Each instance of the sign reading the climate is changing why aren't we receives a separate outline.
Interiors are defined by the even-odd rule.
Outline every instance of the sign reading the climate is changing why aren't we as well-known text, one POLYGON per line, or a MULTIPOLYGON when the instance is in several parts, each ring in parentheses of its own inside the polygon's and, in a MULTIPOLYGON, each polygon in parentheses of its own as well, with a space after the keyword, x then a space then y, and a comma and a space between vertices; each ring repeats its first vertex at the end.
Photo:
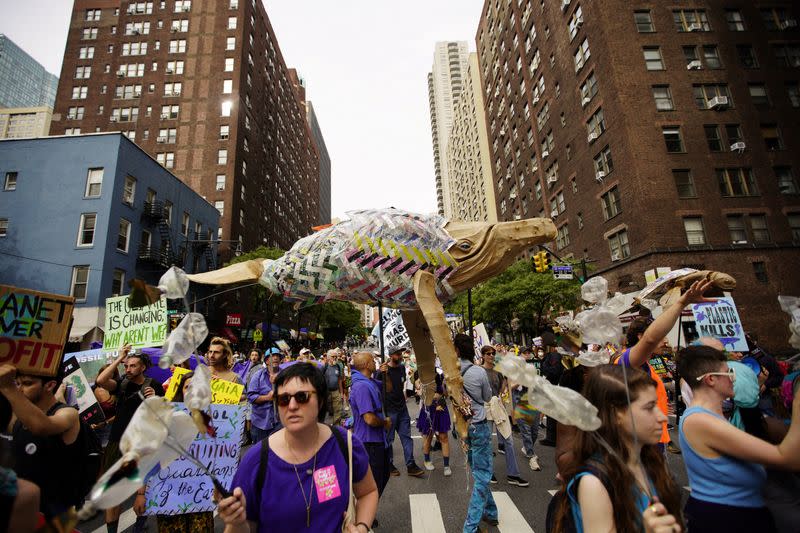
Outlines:
POLYGON ((120 296, 106 299, 106 306, 105 333, 103 351, 115 351, 128 344, 135 348, 162 346, 167 336, 168 320, 166 300, 163 298, 151 305, 135 309, 130 308, 128 296, 120 296))
POLYGON ((725 349, 731 351, 744 352, 748 351, 748 345, 745 336, 744 330, 733 299, 729 297, 721 297, 712 302, 703 302, 690 305, 695 319, 697 331, 700 337, 712 337, 717 339, 723 344, 725 349))

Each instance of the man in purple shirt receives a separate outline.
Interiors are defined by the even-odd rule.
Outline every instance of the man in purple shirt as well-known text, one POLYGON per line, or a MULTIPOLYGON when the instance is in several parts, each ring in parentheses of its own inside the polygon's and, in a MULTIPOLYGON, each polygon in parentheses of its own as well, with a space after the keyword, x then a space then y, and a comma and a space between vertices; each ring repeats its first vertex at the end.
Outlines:
POLYGON ((354 423, 353 433, 365 446, 369 458, 369 462, 380 496, 389 478, 389 449, 386 444, 385 430, 390 427, 391 421, 383 415, 380 392, 381 388, 379 383, 371 378, 375 370, 375 363, 371 353, 365 352, 360 352, 353 355, 352 382, 350 396, 350 402, 354 423))
POLYGON ((280 427, 276 422, 276 417, 274 412, 272 383, 277 375, 280 362, 280 354, 272 354, 270 358, 269 365, 256 371, 247 385, 246 393, 248 401, 252 404, 250 433, 252 442, 257 443, 280 427))

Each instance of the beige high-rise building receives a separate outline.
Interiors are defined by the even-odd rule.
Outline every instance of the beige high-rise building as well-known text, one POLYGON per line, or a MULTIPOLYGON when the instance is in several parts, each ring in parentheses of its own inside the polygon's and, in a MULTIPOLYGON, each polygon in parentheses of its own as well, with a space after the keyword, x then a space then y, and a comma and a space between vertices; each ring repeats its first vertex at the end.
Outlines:
POLYGON ((0 108, 0 139, 11 138, 26 138, 47 136, 48 134, 52 117, 52 108, 48 107, 30 107, 26 108, 0 108))
POLYGON ((452 217, 446 153, 447 142, 452 125, 454 104, 461 94, 466 76, 468 53, 468 43, 465 41, 437 42, 435 49, 433 67, 427 78, 428 85, 435 169, 438 213, 448 218, 452 217))
POLYGON ((460 220, 497 222, 497 214, 491 168, 491 163, 484 109, 484 101, 481 89, 480 73, 477 53, 470 53, 463 91, 455 103, 452 125, 446 149, 450 211, 452 218, 460 220))

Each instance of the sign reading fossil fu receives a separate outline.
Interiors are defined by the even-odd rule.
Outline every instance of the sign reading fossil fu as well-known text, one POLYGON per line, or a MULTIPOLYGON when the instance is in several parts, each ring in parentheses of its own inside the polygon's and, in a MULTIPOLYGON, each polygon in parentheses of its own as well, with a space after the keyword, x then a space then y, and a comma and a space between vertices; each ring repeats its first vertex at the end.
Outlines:
POLYGON ((8 363, 16 367, 19 372, 50 376, 56 375, 61 364, 64 346, 69 331, 74 303, 74 297, 66 296, 0 285, 0 364, 8 363))
POLYGON ((131 309, 127 296, 107 298, 106 304, 105 333, 103 351, 113 351, 118 350, 124 345, 129 344, 134 348, 150 347, 163 345, 167 335, 168 323, 166 300, 163 298, 153 304, 136 309, 131 309))

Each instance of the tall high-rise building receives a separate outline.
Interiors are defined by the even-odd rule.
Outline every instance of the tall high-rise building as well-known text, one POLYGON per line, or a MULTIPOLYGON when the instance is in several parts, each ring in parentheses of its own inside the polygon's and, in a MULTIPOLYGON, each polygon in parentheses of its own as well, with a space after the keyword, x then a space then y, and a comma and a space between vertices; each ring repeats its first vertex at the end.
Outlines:
POLYGON ((797 81, 800 64, 800 10, 796 2, 731 2, 699 0, 689 5, 631 3, 625 0, 485 3, 476 37, 481 67, 499 219, 549 215, 559 228, 555 248, 560 256, 591 261, 595 273, 608 277, 611 289, 629 292, 645 285, 644 272, 656 267, 692 267, 730 272, 739 282, 734 297, 746 328, 758 331, 768 345, 786 345, 786 318, 777 307, 777 294, 800 294, 800 279, 794 274, 800 261, 800 145, 800 86, 797 81))
POLYGON ((314 142, 306 121, 305 108, 291 80, 262 2, 254 0, 173 0, 149 1, 75 0, 51 130, 52 135, 104 131, 121 131, 219 209, 221 216, 219 239, 241 243, 245 251, 263 244, 285 248, 309 232, 318 219, 318 159, 314 142))
POLYGON ((436 42, 432 71, 427 76, 431 119, 438 212, 445 217, 451 217, 450 206, 451 206, 446 153, 447 142, 452 125, 454 104, 462 92, 467 69, 468 45, 467 41, 436 42))
POLYGON ((0 107, 11 108, 54 107, 56 91, 58 84, 58 77, 50 73, 31 56, 9 39, 7 35, 0 34, 0 107))
POLYGON ((477 53, 469 53, 468 64, 463 89, 459 98, 455 101, 452 126, 446 149, 449 188, 450 210, 452 218, 459 220, 497 222, 497 214, 485 117, 483 92, 481 86, 477 53))
POLYGON ((311 101, 306 102, 307 119, 318 150, 319 158, 319 224, 329 224, 331 221, 331 161, 318 120, 311 101))

